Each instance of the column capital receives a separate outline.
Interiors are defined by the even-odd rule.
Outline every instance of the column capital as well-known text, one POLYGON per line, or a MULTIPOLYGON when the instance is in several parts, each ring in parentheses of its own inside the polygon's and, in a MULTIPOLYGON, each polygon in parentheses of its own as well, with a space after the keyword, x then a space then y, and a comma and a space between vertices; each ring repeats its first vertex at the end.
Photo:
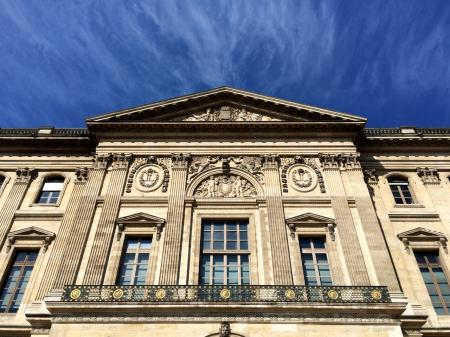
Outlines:
POLYGON ((111 161, 112 157, 111 153, 107 154, 100 154, 102 155, 96 154, 93 160, 93 169, 106 169, 108 165, 111 161))
POLYGON ((365 169, 363 172, 366 183, 370 185, 376 185, 378 182, 379 178, 376 170, 374 169, 365 169))
POLYGON ((132 160, 133 158, 133 154, 129 153, 125 154, 126 153, 116 153, 112 154, 112 168, 115 169, 127 169, 129 164, 132 160))
POLYGON ((333 154, 327 153, 319 153, 319 159, 323 169, 329 169, 362 169, 358 157, 360 155, 353 153, 331 153, 333 154))
POLYGON ((280 157, 276 154, 269 154, 267 155, 263 155, 262 158, 263 166, 265 169, 272 168, 278 168, 278 165, 280 161, 280 157))
POLYGON ((37 175, 37 170, 33 168, 23 167, 25 168, 18 168, 16 171, 16 182, 24 183, 28 183, 35 179, 37 175))
POLYGON ((417 167, 416 171, 417 171, 418 176, 420 177, 424 184, 438 184, 440 183, 440 179, 439 174, 436 168, 424 167, 417 167))
POLYGON ((77 182, 86 182, 88 178, 89 169, 86 167, 77 167, 75 171, 76 179, 77 182))
POLYGON ((191 160, 191 154, 175 153, 173 153, 171 157, 172 161, 173 168, 187 168, 191 160))

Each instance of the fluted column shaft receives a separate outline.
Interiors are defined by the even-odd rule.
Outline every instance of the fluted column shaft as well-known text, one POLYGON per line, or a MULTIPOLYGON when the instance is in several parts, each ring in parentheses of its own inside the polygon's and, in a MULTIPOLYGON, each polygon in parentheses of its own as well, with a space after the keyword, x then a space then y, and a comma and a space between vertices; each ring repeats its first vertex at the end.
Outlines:
POLYGON ((281 185, 278 164, 278 158, 274 156, 266 156, 264 160, 264 165, 263 169, 265 180, 266 203, 269 228, 272 259, 274 284, 282 285, 293 283, 293 279, 290 261, 288 242, 286 231, 285 217, 281 195, 281 185))
POLYGON ((392 260, 389 254, 387 245, 384 238, 380 223, 377 216, 368 188, 364 181, 364 175, 358 163, 355 167, 347 169, 347 173, 351 184, 355 199, 355 203, 361 220, 361 223, 372 261, 380 285, 388 286, 390 290, 399 291, 400 287, 397 278, 392 260))
POLYGON ((76 229, 74 230, 74 226, 77 213, 84 190, 85 190, 88 172, 88 168, 78 168, 76 171, 76 178, 72 192, 59 229, 50 254, 49 261, 46 267, 44 277, 40 285, 36 299, 41 301, 53 287, 58 271, 63 260, 64 253, 66 250, 70 250, 69 242, 76 229))
POLYGON ((176 285, 179 277, 179 269, 182 241, 185 195, 187 172, 190 156, 181 154, 172 156, 172 173, 168 205, 168 209, 163 247, 161 270, 159 284, 166 285, 176 285))
POLYGON ((27 168, 21 168, 16 171, 17 176, 14 183, 0 212, 0 248, 2 247, 6 239, 7 235, 10 230, 14 216, 15 212, 19 207, 24 197, 28 187, 30 183, 36 176, 36 170, 27 168))
POLYGON ((102 284, 107 264, 111 243, 113 239, 114 228, 120 206, 120 201, 127 175, 129 163, 132 157, 131 155, 119 154, 114 154, 110 179, 98 225, 96 231, 85 274, 82 284, 98 285, 102 284))
POLYGON ((79 266, 81 262, 92 221, 95 212, 98 195, 99 195, 106 171, 110 158, 109 154, 108 155, 97 156, 92 169, 90 170, 84 192, 81 198, 74 218, 70 237, 65 248, 61 262, 58 268, 57 274, 52 286, 52 289, 61 288, 65 285, 72 284, 75 282, 79 266))
POLYGON ((344 255, 348 269, 350 278, 352 285, 369 285, 370 281, 359 242, 355 226, 342 180, 340 170, 341 164, 339 155, 328 155, 320 157, 326 182, 329 190, 333 211, 335 215, 336 224, 344 255))

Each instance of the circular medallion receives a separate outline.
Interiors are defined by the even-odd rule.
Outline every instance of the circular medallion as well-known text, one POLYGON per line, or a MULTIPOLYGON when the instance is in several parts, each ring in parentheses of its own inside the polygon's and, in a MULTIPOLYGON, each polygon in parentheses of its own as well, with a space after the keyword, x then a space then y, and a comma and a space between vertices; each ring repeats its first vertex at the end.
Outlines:
POLYGON ((81 290, 79 289, 73 289, 70 294, 70 298, 74 300, 78 299, 81 295, 81 290))
POLYGON ((112 297, 115 299, 119 299, 123 297, 124 293, 125 292, 121 289, 117 289, 113 291, 112 297))
POLYGON ((375 300, 380 300, 382 297, 382 293, 378 290, 375 290, 371 291, 371 297, 375 300))
POLYGON ((155 294, 156 298, 160 300, 165 298, 166 297, 166 293, 165 289, 161 289, 163 288, 159 289, 158 289, 155 294))
POLYGON ((299 165, 294 165, 290 167, 288 172, 289 180, 290 185, 297 191, 306 192, 313 190, 316 186, 318 182, 317 175, 311 167, 301 164, 297 164, 299 165))
POLYGON ((288 289, 285 291, 285 295, 286 299, 290 300, 294 299, 296 295, 294 290, 290 289, 288 289))
POLYGON ((337 300, 339 297, 339 293, 337 291, 333 290, 329 290, 327 293, 328 298, 330 298, 332 300, 337 300))
POLYGON ((154 164, 149 164, 143 166, 137 171, 135 180, 136 182, 136 188, 141 191, 146 192, 150 192, 155 190, 159 188, 163 182, 164 178, 164 173, 163 169, 159 166, 154 164))
POLYGON ((220 291, 220 297, 224 299, 229 299, 231 295, 231 293, 229 289, 228 289, 225 288, 220 291))

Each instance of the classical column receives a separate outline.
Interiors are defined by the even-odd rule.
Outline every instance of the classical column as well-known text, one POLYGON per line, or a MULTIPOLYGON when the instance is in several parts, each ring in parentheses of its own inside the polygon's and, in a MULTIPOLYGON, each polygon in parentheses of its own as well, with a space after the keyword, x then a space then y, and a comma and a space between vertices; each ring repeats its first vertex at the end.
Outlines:
POLYGON ((78 205, 71 229, 70 236, 64 249, 64 252, 59 265, 56 276, 51 289, 58 289, 75 282, 78 270, 84 251, 85 246, 97 204, 97 199, 101 190, 107 167, 111 159, 111 155, 98 155, 94 160, 93 166, 89 173, 87 182, 82 196, 78 205))
POLYGON ((83 282, 83 284, 96 285, 102 284, 107 264, 108 256, 113 236, 117 216, 119 212, 120 202, 127 176, 129 164, 132 158, 132 154, 122 154, 113 154, 110 180, 108 186, 94 239, 83 282))
POLYGON ((264 157, 263 169, 265 180, 265 184, 266 202, 270 239, 272 258, 274 284, 279 285, 287 285, 293 283, 293 279, 290 261, 288 242, 283 205, 281 194, 281 184, 279 170, 278 166, 279 158, 273 155, 268 155, 264 157))
POLYGON ((81 198, 83 194, 86 185, 89 169, 85 167, 81 167, 76 169, 75 173, 76 177, 73 189, 63 217, 61 223, 58 233, 52 247, 48 263, 45 270, 44 277, 39 287, 38 293, 36 297, 37 300, 42 300, 53 287, 65 250, 69 249, 70 251, 69 241, 74 232, 77 232, 73 228, 81 198))
POLYGON ((321 154, 319 158, 321 162, 331 198, 332 206, 335 215, 336 225, 342 245, 343 251, 352 285, 370 285, 368 273, 366 269, 362 251, 359 242, 355 226, 342 180, 340 172, 342 164, 342 156, 335 154, 321 154))
POLYGON ((176 285, 179 278, 179 269, 182 241, 185 193, 186 185, 187 171, 190 158, 190 154, 174 154, 172 157, 172 174, 169 194, 167 220, 163 245, 163 251, 161 268, 159 284, 166 285, 176 285))
POLYGON ((17 175, 14 183, 0 212, 0 248, 2 247, 6 239, 8 233, 11 227, 15 212, 19 207, 24 197, 28 187, 31 181, 36 177, 37 173, 36 169, 31 169, 26 167, 17 169, 16 174, 17 175))
POLYGON ((350 182, 354 196, 356 205, 364 234, 369 250, 371 258, 379 284, 384 286, 388 286, 390 291, 399 291, 400 288, 395 271, 381 227, 367 186, 364 180, 364 176, 359 162, 355 154, 347 155, 344 162, 350 182))

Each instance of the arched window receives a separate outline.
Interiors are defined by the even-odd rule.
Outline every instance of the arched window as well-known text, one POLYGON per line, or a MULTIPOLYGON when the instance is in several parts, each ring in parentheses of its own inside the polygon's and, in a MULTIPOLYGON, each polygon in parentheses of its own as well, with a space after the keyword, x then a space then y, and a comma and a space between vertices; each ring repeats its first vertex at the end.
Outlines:
POLYGON ((58 202, 62 189, 64 185, 64 177, 52 177, 44 180, 41 190, 39 194, 36 202, 39 204, 55 204, 58 202))
POLYGON ((413 204, 414 202, 411 191, 410 190, 408 180, 407 178, 401 177, 395 176, 397 177, 392 177, 388 178, 388 182, 394 198, 396 204, 413 204))

